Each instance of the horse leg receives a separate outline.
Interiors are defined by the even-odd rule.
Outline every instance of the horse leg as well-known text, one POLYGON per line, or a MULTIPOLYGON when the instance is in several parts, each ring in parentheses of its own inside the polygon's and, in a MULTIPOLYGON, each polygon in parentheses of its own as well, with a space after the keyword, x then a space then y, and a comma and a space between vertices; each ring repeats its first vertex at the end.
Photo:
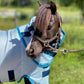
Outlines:
POLYGON ((1 82, 0 80, 0 83, 1 84, 4 84, 2 83, 1 82))
POLYGON ((25 77, 24 80, 25 84, 31 84, 29 80, 25 77))

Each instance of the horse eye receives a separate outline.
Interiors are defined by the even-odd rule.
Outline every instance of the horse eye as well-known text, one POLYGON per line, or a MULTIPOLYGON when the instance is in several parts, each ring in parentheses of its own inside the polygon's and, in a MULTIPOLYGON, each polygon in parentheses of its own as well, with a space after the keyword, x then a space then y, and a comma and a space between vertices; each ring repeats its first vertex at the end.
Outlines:
POLYGON ((51 28, 50 24, 47 29, 48 30, 52 29, 51 28))
POLYGON ((60 23, 58 23, 58 28, 60 28, 60 23))
POLYGON ((42 36, 42 32, 40 31, 36 28, 36 32, 35 30, 34 35, 41 37, 42 36))

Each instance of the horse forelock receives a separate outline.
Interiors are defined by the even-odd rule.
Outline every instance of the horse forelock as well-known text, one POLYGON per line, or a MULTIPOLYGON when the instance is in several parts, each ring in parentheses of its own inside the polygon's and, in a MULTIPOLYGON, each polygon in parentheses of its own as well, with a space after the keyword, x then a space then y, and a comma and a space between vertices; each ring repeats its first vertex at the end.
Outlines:
POLYGON ((39 29, 42 33, 44 33, 49 24, 51 16, 51 14, 50 5, 44 4, 46 5, 43 5, 40 7, 38 12, 36 18, 34 25, 35 27, 39 29))

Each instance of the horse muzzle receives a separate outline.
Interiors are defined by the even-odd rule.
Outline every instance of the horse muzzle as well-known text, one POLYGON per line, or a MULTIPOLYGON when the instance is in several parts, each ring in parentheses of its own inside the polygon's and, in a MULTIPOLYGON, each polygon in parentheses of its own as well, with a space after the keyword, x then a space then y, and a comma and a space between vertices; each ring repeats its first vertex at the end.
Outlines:
POLYGON ((31 41, 31 45, 30 48, 26 48, 26 53, 28 57, 33 58, 38 58, 40 55, 42 51, 42 46, 39 41, 33 41, 32 43, 31 41))

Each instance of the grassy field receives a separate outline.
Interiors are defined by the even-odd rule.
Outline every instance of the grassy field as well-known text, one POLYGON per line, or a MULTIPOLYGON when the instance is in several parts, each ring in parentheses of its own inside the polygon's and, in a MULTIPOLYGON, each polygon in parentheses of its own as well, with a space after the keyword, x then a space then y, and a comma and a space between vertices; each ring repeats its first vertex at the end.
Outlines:
MULTIPOLYGON (((84 78, 83 80, 84 76, 84 52, 79 52, 75 53, 69 53, 65 55, 61 53, 58 53, 55 58, 51 66, 50 82, 50 84, 84 84, 84 78)), ((84 48, 83 44, 84 46, 84 35, 83 37, 84 31, 84 25, 79 23, 80 22, 76 22, 72 23, 63 24, 63 28, 66 34, 66 38, 65 38, 64 42, 60 48, 63 49, 63 48, 70 49, 82 49, 84 48)))
MULTIPOLYGON (((50 84, 84 84, 84 52, 70 53, 69 53, 65 55, 60 52, 61 53, 59 53, 56 55, 52 64, 51 67, 50 79, 49 80, 50 84)), ((66 38, 65 38, 63 43, 60 47, 60 49, 66 48, 67 49, 83 49, 84 47, 84 24, 82 24, 80 23, 80 19, 79 19, 77 20, 73 20, 72 22, 64 23, 63 22, 62 27, 66 34, 66 38)), ((73 19, 74 15, 75 17, 76 15, 77 14, 79 18, 81 17, 80 14, 80 10, 78 8, 72 7, 64 8, 66 7, 60 8, 62 7, 58 7, 58 11, 60 12, 62 17, 68 17, 72 19, 73 19)), ((5 20, 1 19, 0 22, 0 30, 7 30, 11 28, 14 28, 14 22, 10 20, 5 19, 7 20, 5 20)), ((27 24, 29 20, 24 20, 26 21, 20 21, 18 22, 18 26, 20 25, 27 24)), ((13 82, 15 83, 3 83, 6 84, 17 84, 17 82, 13 82)), ((23 84, 23 80, 22 82, 19 84, 23 84)))

